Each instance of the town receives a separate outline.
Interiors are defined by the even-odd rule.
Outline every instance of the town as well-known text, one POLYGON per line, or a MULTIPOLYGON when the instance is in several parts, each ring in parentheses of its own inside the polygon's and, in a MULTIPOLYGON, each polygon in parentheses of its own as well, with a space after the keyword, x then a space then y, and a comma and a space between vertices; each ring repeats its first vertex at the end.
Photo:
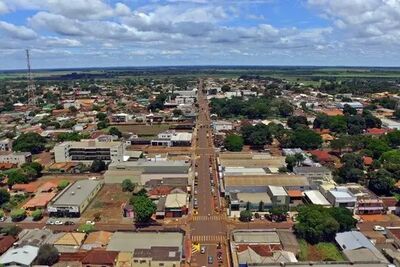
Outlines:
POLYGON ((92 73, 45 74, 40 79, 21 81, 12 77, 2 80, 0 124, 1 211, 0 264, 7 266, 210 266, 400 266, 400 149, 400 107, 399 82, 372 80, 360 91, 355 81, 302 81, 252 74, 252 70, 236 77, 225 75, 223 71, 217 76, 207 76, 202 69, 199 76, 179 75, 158 76, 153 73, 133 78, 119 79, 99 77, 92 73))

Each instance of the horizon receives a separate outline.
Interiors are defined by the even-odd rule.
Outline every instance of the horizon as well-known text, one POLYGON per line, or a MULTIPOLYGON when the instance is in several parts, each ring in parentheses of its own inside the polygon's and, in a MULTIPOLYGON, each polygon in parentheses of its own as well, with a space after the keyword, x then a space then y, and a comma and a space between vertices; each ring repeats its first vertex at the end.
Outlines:
POLYGON ((72 0, 67 2, 62 0, 0 0, 0 70, 21 70, 26 68, 25 49, 30 49, 32 69, 106 68, 124 66, 141 67, 170 66, 310 66, 399 67, 400 57, 398 52, 399 40, 400 16, 392 10, 400 10, 400 1, 371 0, 357 1, 335 0, 259 0, 255 1, 245 0, 232 1, 222 0, 211 1, 205 0, 139 0, 135 1, 119 0, 72 0))

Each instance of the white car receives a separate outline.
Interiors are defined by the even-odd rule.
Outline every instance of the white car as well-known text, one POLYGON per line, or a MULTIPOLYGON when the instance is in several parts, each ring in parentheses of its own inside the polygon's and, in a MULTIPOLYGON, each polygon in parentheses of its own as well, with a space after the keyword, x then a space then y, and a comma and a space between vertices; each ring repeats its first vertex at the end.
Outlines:
POLYGON ((86 221, 86 224, 95 225, 95 222, 93 221, 86 221))
POLYGON ((385 231, 385 227, 379 225, 375 225, 373 228, 374 231, 385 231))
POLYGON ((58 220, 53 223, 56 225, 63 225, 63 222, 58 220))

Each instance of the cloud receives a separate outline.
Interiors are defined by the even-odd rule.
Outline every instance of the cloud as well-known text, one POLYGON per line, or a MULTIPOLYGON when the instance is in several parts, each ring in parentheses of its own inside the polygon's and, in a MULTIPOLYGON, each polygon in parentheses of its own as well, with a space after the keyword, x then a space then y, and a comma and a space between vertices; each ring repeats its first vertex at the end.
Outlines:
POLYGON ((33 30, 28 28, 24 26, 17 26, 8 22, 0 21, 0 31, 4 32, 4 33, 13 38, 23 40, 29 40, 34 39, 38 36, 37 35, 33 30))
POLYGON ((5 2, 0 1, 0 14, 8 13, 9 11, 9 9, 5 2))
POLYGON ((47 37, 42 39, 47 46, 58 47, 77 47, 82 46, 82 43, 78 40, 65 38, 53 37, 47 37))

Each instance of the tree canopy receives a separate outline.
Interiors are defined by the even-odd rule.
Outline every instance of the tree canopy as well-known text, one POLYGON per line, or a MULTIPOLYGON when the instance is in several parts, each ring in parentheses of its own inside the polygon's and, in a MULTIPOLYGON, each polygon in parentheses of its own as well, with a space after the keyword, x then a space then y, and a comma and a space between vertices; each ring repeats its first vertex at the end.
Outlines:
POLYGON ((51 266, 58 262, 59 258, 59 253, 57 249, 57 248, 52 245, 48 244, 44 244, 39 248, 38 255, 35 261, 36 264, 38 265, 42 265, 51 266))
POLYGON ((269 126, 261 123, 254 126, 250 125, 246 125, 241 128, 241 131, 244 141, 245 144, 258 147, 259 146, 263 146, 272 142, 272 135, 269 126))
POLYGON ((38 134, 33 132, 29 132, 27 133, 23 133, 14 141, 13 146, 13 151, 31 152, 32 154, 36 154, 42 152, 45 148, 46 142, 45 138, 38 134))
POLYGON ((242 150, 244 142, 242 137, 238 135, 234 134, 231 134, 227 136, 224 141, 224 146, 227 150, 235 152, 238 152, 242 150))
POLYGON ((156 210, 156 206, 148 197, 148 196, 141 194, 142 195, 137 195, 132 197, 130 202, 132 204, 135 215, 136 221, 140 223, 145 223, 149 221, 156 210))

